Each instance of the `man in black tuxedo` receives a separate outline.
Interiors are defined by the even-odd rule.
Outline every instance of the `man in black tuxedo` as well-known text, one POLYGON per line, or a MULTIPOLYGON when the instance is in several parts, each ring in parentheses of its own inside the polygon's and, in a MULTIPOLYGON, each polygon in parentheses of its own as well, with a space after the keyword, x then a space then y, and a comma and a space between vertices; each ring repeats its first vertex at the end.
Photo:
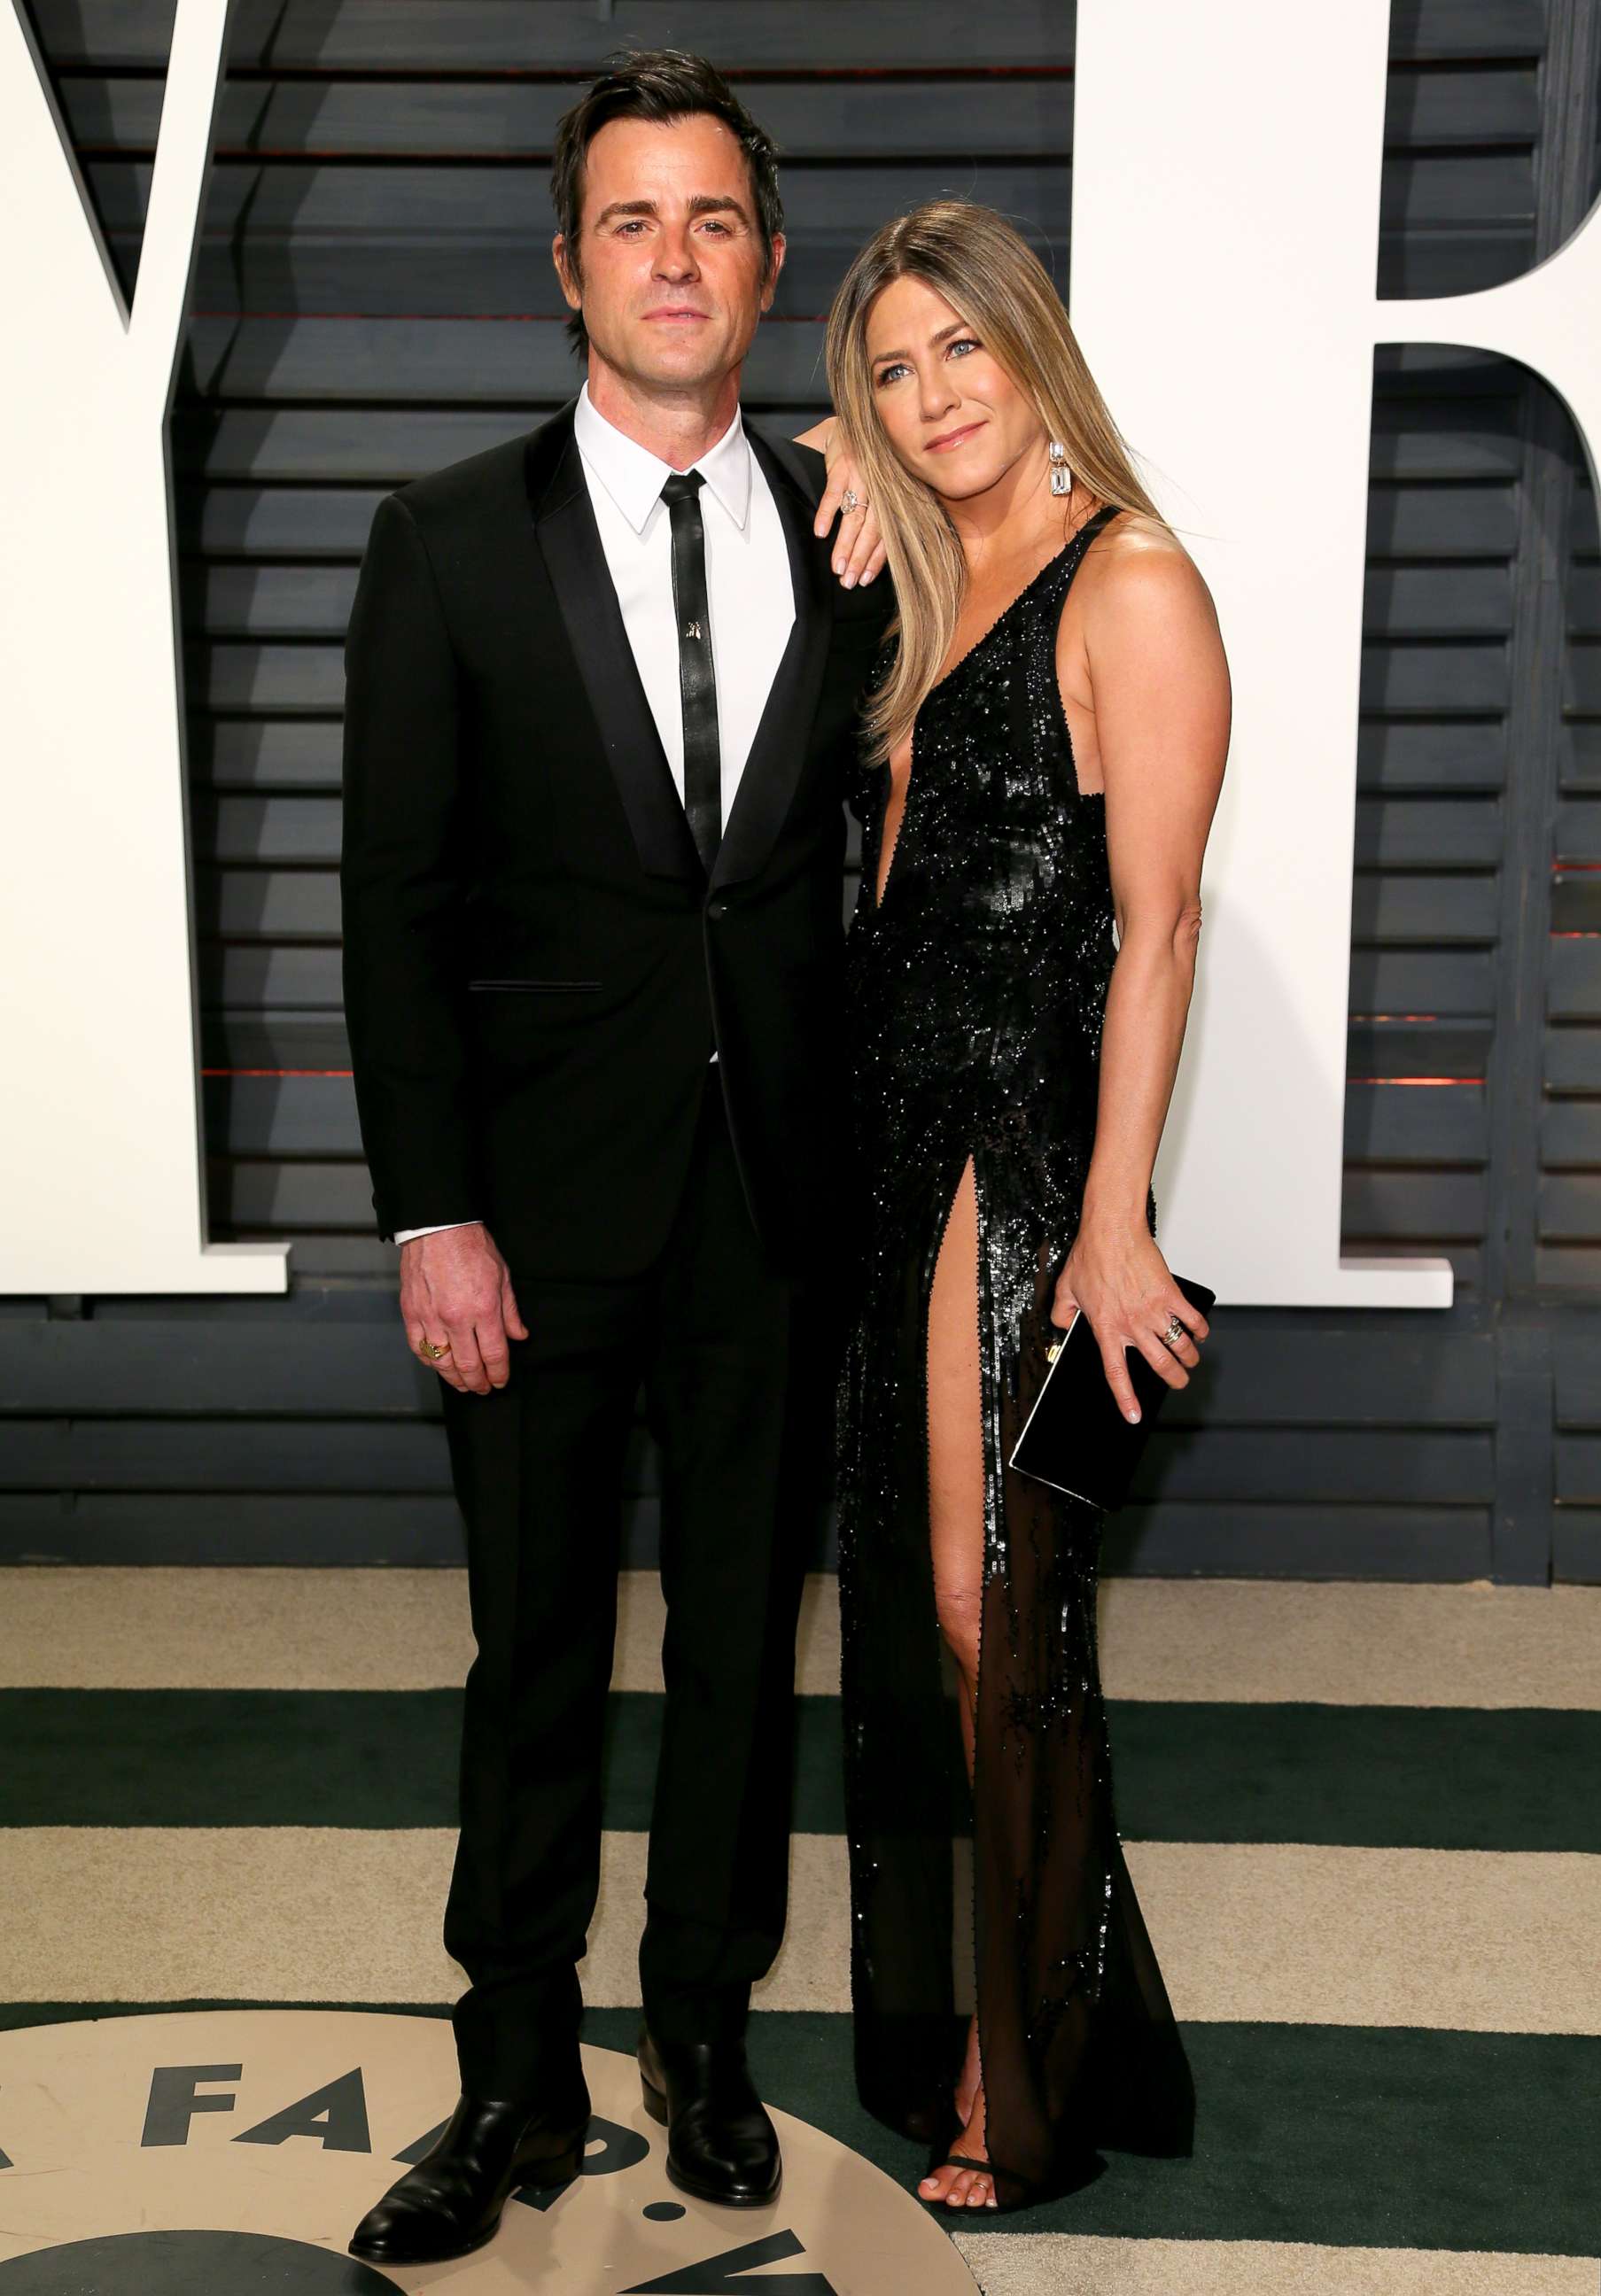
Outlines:
MULTIPOLYGON (((358 1105, 381 1232, 402 1243, 400 1309, 411 1347, 439 1370, 455 1485, 466 1521, 476 1656, 466 1687, 458 1849, 444 1935, 471 1981, 454 2014, 464 2095, 440 2140, 362 2222, 351 2251, 379 2264, 439 2260, 490 2237, 511 2190, 576 2174, 590 2108, 579 2059, 579 1980, 600 1870, 602 1741, 615 1622, 622 1455, 641 1382, 661 1451, 665 1715, 645 1886, 640 2063, 646 2105, 669 2126, 669 2173, 700 2198, 759 2206, 778 2189, 777 2139, 744 2067, 748 1992, 777 1951, 786 1901, 794 1640, 808 1509, 821 1459, 837 1144, 833 1042, 842 929, 842 767, 889 600, 831 575, 832 488, 820 455, 743 426, 739 371, 784 254, 772 148, 718 75, 694 57, 639 56, 595 83, 562 124, 553 174, 558 269, 588 371, 579 399, 532 434, 408 485, 378 505, 349 629, 343 871, 346 999, 358 1105)), ((847 573, 876 565, 859 506, 832 547, 847 573)))

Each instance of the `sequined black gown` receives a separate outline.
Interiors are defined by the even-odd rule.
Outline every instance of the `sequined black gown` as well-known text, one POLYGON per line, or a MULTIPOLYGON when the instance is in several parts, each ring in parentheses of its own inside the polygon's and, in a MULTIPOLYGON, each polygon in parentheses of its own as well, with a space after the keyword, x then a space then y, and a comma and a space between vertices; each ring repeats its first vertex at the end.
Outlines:
POLYGON ((1045 1367, 1053 1291, 1075 1232, 1093 1138, 1101 1022, 1114 948, 1103 800, 1079 792, 1054 660, 1063 601, 1105 510, 1094 516, 925 700, 915 725, 908 791, 881 908, 874 899, 889 771, 865 767, 856 796, 866 849, 847 966, 858 1242, 857 1296, 841 1391, 841 1584, 857 2074, 864 2103, 890 2125, 942 2145, 966 2027, 956 2001, 976 1997, 996 2194, 1003 2203, 1084 2180, 1098 2146, 1171 2154, 1189 2151, 1194 2097, 1188 2068, 1116 1832, 1095 1628, 1100 1513, 1006 1465, 1045 1367), (975 1169, 984 1489, 981 1639, 973 1796, 942 1669, 929 1542, 925 1368, 929 1297, 947 1215, 969 1158, 975 1169), (965 1934, 954 1940, 953 1835, 972 1826, 974 1917, 971 1987, 965 1934))

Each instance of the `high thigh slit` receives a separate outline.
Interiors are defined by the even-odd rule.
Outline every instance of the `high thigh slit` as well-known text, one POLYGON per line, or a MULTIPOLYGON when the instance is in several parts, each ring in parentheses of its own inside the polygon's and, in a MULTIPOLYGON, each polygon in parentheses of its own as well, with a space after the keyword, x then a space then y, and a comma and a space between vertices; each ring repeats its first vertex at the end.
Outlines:
POLYGON ((958 1718, 970 1775, 973 1725, 976 1713, 978 1626, 982 1579, 983 1468, 978 1298, 976 1179, 972 1158, 966 1159, 945 1218, 930 1288, 925 1365, 931 1561, 940 1633, 958 1672, 958 1718))
POLYGON ((1067 586, 1105 512, 1093 518, 926 699, 883 906, 875 899, 886 769, 862 774, 863 884, 847 963, 858 1238, 856 1294, 841 1392, 841 1587, 856 2071, 864 2103, 895 2128, 943 2147, 956 2132, 952 2090, 965 2042, 968 1968, 982 2062, 989 2170, 1001 2203, 1084 2181, 1102 2146, 1170 2154, 1190 2150, 1194 2100, 1188 2066, 1117 1834, 1095 1635, 1100 1514, 1006 1464, 1045 1373, 1054 1289, 1075 1234, 1094 1130, 1101 1017, 1113 953, 1103 805, 1078 786, 1055 672, 1055 636, 1067 586), (936 1606, 930 1499, 930 1309, 947 1226, 971 1164, 975 1238, 973 1283, 982 1473, 973 1763, 971 1788, 936 1606), (958 1938, 953 1836, 972 1838, 973 1924, 958 1938))

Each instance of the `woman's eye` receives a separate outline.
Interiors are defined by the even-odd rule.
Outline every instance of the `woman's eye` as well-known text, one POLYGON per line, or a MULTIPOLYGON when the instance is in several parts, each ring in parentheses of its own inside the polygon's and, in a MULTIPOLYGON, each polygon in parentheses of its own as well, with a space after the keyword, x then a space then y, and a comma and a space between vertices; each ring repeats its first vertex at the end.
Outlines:
POLYGON ((904 362, 897 362, 880 370, 876 377, 876 383, 880 386, 889 383, 908 371, 904 362))
POLYGON ((948 353, 953 356, 959 352, 965 353, 981 348, 976 340, 970 338, 960 338, 952 341, 948 347, 948 353))

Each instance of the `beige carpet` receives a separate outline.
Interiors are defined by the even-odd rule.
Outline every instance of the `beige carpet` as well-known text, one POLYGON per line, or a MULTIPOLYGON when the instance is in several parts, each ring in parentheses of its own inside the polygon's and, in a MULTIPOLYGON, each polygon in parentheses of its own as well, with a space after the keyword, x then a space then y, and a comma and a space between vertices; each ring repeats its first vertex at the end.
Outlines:
MULTIPOLYGON (((1121 1699, 1601 1710, 1601 1587, 1526 1588, 1122 1578, 1104 1586, 1100 1630, 1107 1694, 1121 1699)), ((472 1654, 464 1571, 205 1569, 0 1569, 0 1685, 61 1685, 78 1688, 422 1689, 458 1685, 472 1654)), ((623 1573, 615 1688, 659 1692, 662 1601, 654 1574, 623 1573)), ((838 1693, 838 1620, 833 1578, 809 1581, 796 1685, 809 1695, 838 1693)))

